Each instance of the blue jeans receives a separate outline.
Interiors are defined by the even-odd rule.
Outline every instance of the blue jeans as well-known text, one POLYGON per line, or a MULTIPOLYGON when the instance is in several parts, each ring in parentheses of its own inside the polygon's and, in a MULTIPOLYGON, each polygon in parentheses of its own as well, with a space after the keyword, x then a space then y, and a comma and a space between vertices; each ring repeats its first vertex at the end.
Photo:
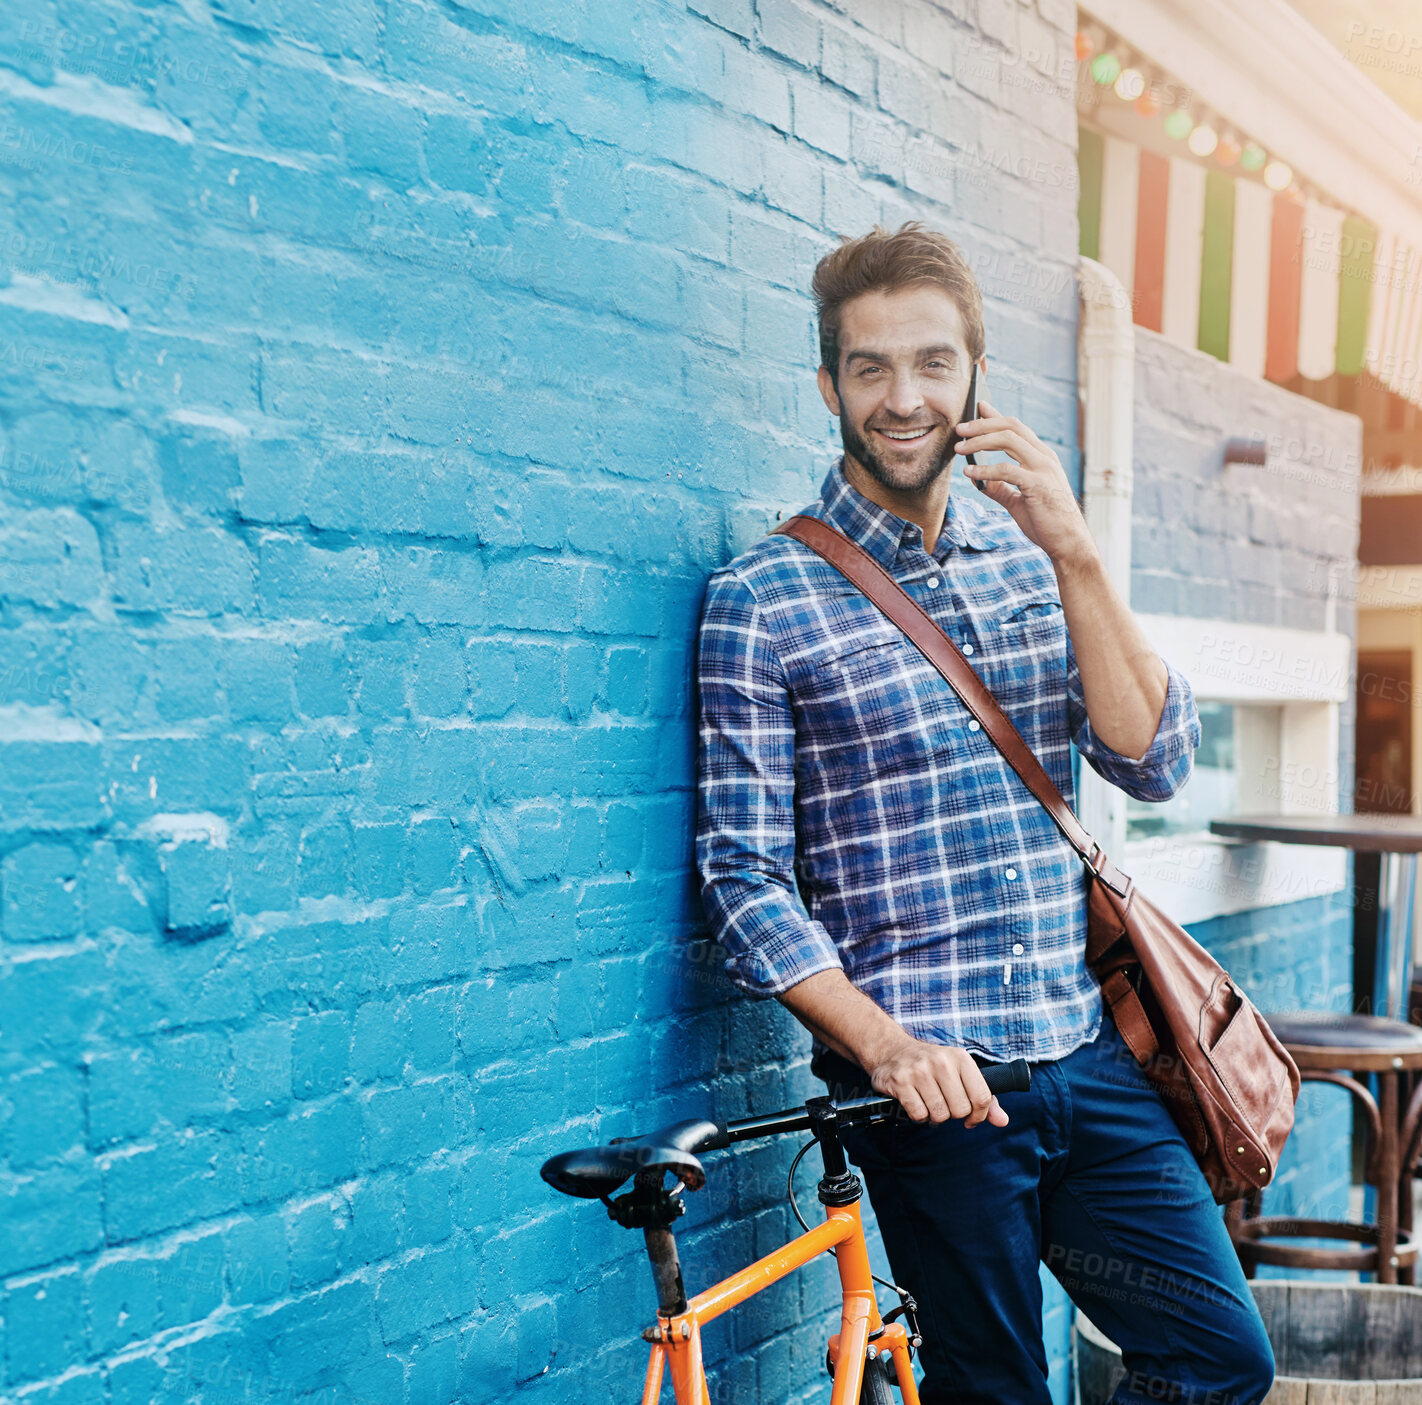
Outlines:
POLYGON ((862 1171, 894 1275, 918 1299, 921 1330, 922 1404, 1049 1405, 1039 1259, 1098 1327, 1121 1347, 1127 1375, 1111 1399, 1118 1403, 1177 1401, 1181 1405, 1254 1405, 1269 1391, 1275 1358, 1217 1205, 1181 1134, 1106 1014, 1098 1038, 1059 1060, 1032 1064, 1032 1089, 999 1098, 1010 1119, 1008 1126, 896 1122, 848 1132, 844 1146, 862 1171))

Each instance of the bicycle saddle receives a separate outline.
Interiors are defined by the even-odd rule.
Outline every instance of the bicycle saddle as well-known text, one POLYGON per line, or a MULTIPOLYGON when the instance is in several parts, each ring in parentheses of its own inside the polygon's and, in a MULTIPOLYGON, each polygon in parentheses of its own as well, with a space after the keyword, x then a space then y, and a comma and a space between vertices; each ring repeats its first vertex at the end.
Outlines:
POLYGON ((608 1145, 565 1152, 548 1159, 541 1168, 541 1177, 557 1191, 582 1198, 601 1198, 611 1194, 633 1175, 644 1171, 671 1172, 691 1191, 702 1189, 707 1176, 695 1152, 724 1148, 729 1142, 725 1126, 699 1117, 678 1122, 642 1137, 619 1139, 608 1145))

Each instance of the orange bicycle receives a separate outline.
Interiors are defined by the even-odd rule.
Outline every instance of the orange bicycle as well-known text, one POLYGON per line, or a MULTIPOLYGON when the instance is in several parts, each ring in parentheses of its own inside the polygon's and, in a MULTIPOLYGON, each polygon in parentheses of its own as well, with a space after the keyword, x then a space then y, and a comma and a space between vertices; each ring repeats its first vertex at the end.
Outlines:
MULTIPOLYGON (((651 1345, 642 1405, 657 1405, 665 1373, 670 1375, 676 1405, 710 1405, 701 1344, 702 1326, 827 1251, 835 1255, 842 1288, 841 1328, 828 1342, 827 1366, 834 1378, 830 1405, 893 1405, 891 1386, 896 1383, 906 1405, 920 1402, 910 1362, 920 1342, 912 1296, 872 1273, 860 1215, 861 1183, 849 1168, 840 1139, 841 1130, 905 1115, 895 1099, 873 1096, 838 1101, 822 1096, 785 1112, 722 1124, 703 1119, 684 1120, 642 1137, 616 1139, 609 1145, 561 1153, 545 1162, 540 1174, 556 1190, 581 1198, 600 1199, 618 1225, 643 1230, 658 1297, 657 1323, 642 1334, 651 1345), (804 1234, 688 1301, 671 1226, 685 1210, 682 1192, 702 1189, 707 1175, 697 1154, 726 1148, 734 1143, 804 1130, 812 1134, 790 1168, 786 1191, 804 1234), (818 1196, 826 1211, 826 1221, 811 1229, 794 1198, 794 1176, 800 1160, 817 1143, 824 1163, 818 1196), (899 1295, 900 1305, 881 1317, 874 1288, 875 1281, 899 1295), (634 1188, 614 1200, 610 1197, 631 1178, 634 1188)), ((1030 1066, 1022 1060, 981 1066, 993 1094, 1029 1088, 1030 1066)))

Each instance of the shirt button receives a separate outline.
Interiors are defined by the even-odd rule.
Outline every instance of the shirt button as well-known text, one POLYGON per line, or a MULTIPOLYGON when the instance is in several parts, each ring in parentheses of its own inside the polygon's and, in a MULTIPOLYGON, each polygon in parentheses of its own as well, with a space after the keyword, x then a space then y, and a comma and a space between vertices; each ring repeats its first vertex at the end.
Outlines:
POLYGON ((975 732, 980 730, 980 723, 975 719, 971 719, 968 724, 968 730, 975 732))
POLYGON ((1017 873, 1016 869, 1012 867, 1008 867, 1005 871, 1005 875, 1007 879, 1012 880, 1017 877, 1017 873))
POLYGON ((974 651, 973 645, 970 643, 964 643, 961 647, 961 652, 966 655, 971 655, 974 651))
POLYGON ((941 583, 940 578, 936 577, 928 579, 927 584, 929 588, 934 589, 938 588, 941 583))
POLYGON ((1019 942, 1013 945, 1012 950, 1014 954, 1022 954, 1024 950, 1023 944, 1019 942))

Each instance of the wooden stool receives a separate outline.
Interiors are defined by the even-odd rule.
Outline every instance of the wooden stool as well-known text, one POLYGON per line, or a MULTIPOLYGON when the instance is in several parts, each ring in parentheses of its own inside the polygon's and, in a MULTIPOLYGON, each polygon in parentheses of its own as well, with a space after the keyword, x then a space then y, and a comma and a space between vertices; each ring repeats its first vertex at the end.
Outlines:
POLYGON ((1399 1118, 1399 1080, 1422 1067, 1422 1027, 1374 1016, 1319 1012, 1286 1012, 1265 1017, 1298 1066, 1303 1080, 1333 1083, 1347 1089, 1364 1108, 1369 1123, 1363 1179, 1376 1189, 1377 1213, 1374 1225, 1259 1214, 1260 1194, 1230 1204, 1225 1219, 1248 1278, 1260 1263, 1299 1269, 1353 1270, 1375 1274, 1379 1283, 1410 1282, 1419 1250, 1411 1234, 1411 1174, 1422 1138, 1422 1085, 1411 1099, 1406 1120, 1399 1118), (1357 1247, 1317 1248, 1273 1242, 1292 1237, 1350 1240, 1357 1247), (1367 1087, 1353 1075, 1371 1073, 1379 1076, 1380 1106, 1367 1087))

